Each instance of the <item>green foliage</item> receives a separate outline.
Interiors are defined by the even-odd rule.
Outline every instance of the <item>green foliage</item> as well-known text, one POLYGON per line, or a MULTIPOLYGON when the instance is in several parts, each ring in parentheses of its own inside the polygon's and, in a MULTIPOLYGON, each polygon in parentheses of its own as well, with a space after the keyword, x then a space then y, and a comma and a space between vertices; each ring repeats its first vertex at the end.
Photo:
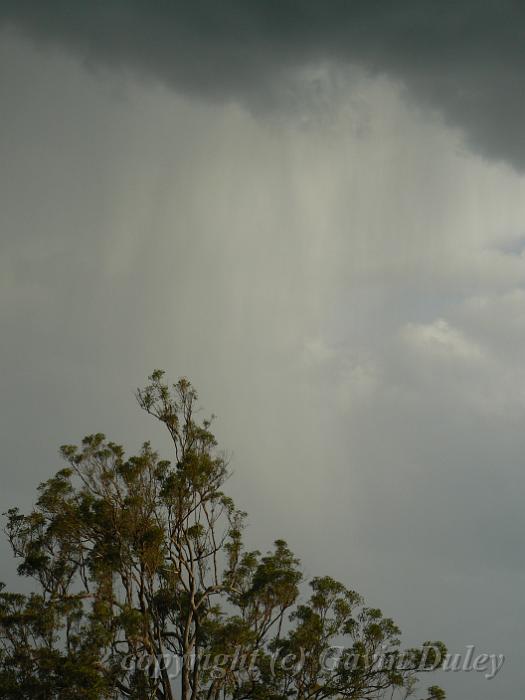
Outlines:
MULTIPOLYGON (((229 469, 211 430, 211 420, 196 421, 197 393, 186 378, 169 387, 158 370, 137 396, 141 408, 165 425, 173 442, 173 461, 162 460, 146 441, 138 455, 127 457, 122 447, 97 434, 85 437, 80 446, 64 445, 60 451, 68 466, 39 486, 35 508, 26 516, 15 508, 8 511, 6 533, 18 563, 18 573, 35 581, 35 592, 27 596, 0 590, 0 696, 6 700, 136 698, 210 700, 252 698, 262 700, 320 698, 382 698, 399 688, 403 698, 413 691, 417 670, 427 671, 439 666, 445 648, 436 643, 407 651, 403 664, 398 663, 399 628, 379 610, 365 607, 359 595, 328 576, 312 579, 309 597, 305 597, 300 562, 281 539, 265 554, 245 549, 242 538, 245 516, 222 491, 229 469), (174 666, 166 668, 167 659, 180 659, 180 674, 174 679, 174 666), (388 664, 377 661, 386 648, 388 664)), ((445 693, 435 686, 428 689, 429 700, 443 700, 445 693)))

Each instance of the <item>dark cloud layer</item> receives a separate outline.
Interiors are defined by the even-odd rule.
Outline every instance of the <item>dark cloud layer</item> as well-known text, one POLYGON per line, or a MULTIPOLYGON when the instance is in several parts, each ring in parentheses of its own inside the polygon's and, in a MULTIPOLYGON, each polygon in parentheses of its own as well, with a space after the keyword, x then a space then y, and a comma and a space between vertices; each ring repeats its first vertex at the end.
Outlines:
POLYGON ((402 81, 419 101, 439 109, 450 123, 463 129, 470 146, 486 156, 503 159, 520 169, 525 168, 525 140, 522 126, 525 121, 525 48, 525 7, 516 0, 437 2, 433 0, 406 0, 396 3, 373 0, 224 0, 163 1, 153 4, 144 0, 97 0, 73 3, 62 0, 4 0, 0 2, 0 24, 11 25, 39 40, 56 43, 89 60, 128 69, 160 80, 179 90, 215 98, 238 99, 256 109, 282 98, 282 85, 299 69, 324 63, 360 65, 373 73, 382 73, 402 81))
MULTIPOLYGON (((260 548, 285 535, 310 576, 326 572, 356 588, 401 623, 406 644, 441 637, 455 654, 472 643, 480 653, 505 653, 509 661, 491 682, 476 673, 447 674, 441 679, 448 696, 471 700, 516 700, 525 684, 522 602, 525 581, 522 497, 524 492, 525 346, 525 178, 505 167, 464 155, 459 136, 419 108, 389 79, 363 79, 364 70, 335 70, 319 83, 299 68, 321 61, 356 63, 357 53, 372 71, 405 72, 423 100, 440 96, 429 59, 414 61, 379 43, 381 25, 394 41, 394 16, 374 20, 376 37, 353 29, 358 51, 345 47, 350 23, 333 28, 327 19, 306 17, 307 0, 300 3, 302 24, 249 10, 234 28, 211 8, 198 24, 192 0, 179 13, 178 25, 131 17, 131 0, 111 15, 108 0, 80 16, 81 0, 68 0, 80 19, 61 20, 53 0, 42 0, 39 19, 17 2, 18 31, 0 34, 0 371, 1 416, 0 513, 13 506, 29 509, 38 483, 61 467, 55 447, 101 429, 132 452, 147 438, 169 457, 161 432, 141 415, 131 393, 154 367, 165 367, 172 378, 184 373, 196 383, 205 412, 216 411, 219 444, 232 453, 231 495, 250 515, 248 547, 260 548), (241 99, 253 110, 283 104, 289 88, 317 111, 306 130, 288 107, 286 119, 258 118, 217 98, 241 99), (84 70, 95 59, 112 70, 84 70), (148 80, 121 80, 128 72, 149 76, 148 80), (176 90, 155 89, 155 78, 174 86, 176 90), (182 91, 211 98, 188 100, 182 91)), ((477 59, 461 59, 462 75, 440 56, 433 69, 446 83, 479 72, 476 85, 489 89, 480 43, 477 59)), ((0 577, 17 590, 16 564, 0 536, 0 577)), ((428 31, 417 51, 437 56, 428 31)), ((518 124, 499 131, 519 146, 518 124)), ((453 30, 433 24, 438 38, 453 30)))

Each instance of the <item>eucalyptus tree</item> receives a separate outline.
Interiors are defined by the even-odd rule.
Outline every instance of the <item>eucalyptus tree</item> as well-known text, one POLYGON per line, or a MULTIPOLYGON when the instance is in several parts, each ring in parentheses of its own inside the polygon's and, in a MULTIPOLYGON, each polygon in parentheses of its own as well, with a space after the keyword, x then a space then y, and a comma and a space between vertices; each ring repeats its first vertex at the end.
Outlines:
MULTIPOLYGON (((219 450, 208 419, 198 420, 196 391, 186 378, 168 386, 161 371, 153 372, 146 387, 135 394, 142 409, 165 426, 172 440, 171 460, 162 459, 147 441, 134 457, 100 433, 84 438, 80 446, 66 445, 60 449, 67 466, 39 486, 35 507, 27 515, 14 508, 7 512, 6 532, 21 576, 33 579, 33 592, 27 595, 0 590, 0 696, 8 700, 83 700, 116 699, 195 700, 376 699, 414 694, 418 675, 437 668, 443 659, 444 645, 428 642, 416 649, 401 650, 398 627, 378 610, 366 607, 360 595, 327 576, 312 579, 308 595, 299 561, 281 539, 266 553, 247 550, 243 542, 244 514, 223 491, 229 474, 226 456, 219 450)), ((427 697, 438 700, 446 696, 435 686, 428 689, 427 697)))

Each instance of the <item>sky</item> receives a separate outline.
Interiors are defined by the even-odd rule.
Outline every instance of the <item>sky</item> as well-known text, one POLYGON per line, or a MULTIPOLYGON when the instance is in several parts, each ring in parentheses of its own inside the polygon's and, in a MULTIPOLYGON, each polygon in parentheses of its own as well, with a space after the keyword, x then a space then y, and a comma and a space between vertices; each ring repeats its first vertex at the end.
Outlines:
MULTIPOLYGON (((249 514, 248 542, 263 549, 282 536, 300 557, 307 575, 330 574, 356 589, 398 622, 408 643, 442 638, 454 653, 473 643, 479 652, 506 654, 503 670, 491 681, 476 673, 443 674, 437 679, 451 698, 515 700, 523 686, 524 489, 523 452, 525 409, 525 181, 523 9, 517 2, 338 2, 160 2, 155 13, 147 2, 1 2, 0 9, 0 391, 2 396, 0 512, 16 504, 29 509, 38 483, 59 469, 58 446, 99 430, 135 451, 146 438, 168 450, 163 434, 137 407, 132 393, 155 367, 193 380, 205 411, 217 413, 216 432, 231 458, 230 492, 249 514)), ((1 578, 14 588, 16 566, 4 541, 0 545, 1 578)))

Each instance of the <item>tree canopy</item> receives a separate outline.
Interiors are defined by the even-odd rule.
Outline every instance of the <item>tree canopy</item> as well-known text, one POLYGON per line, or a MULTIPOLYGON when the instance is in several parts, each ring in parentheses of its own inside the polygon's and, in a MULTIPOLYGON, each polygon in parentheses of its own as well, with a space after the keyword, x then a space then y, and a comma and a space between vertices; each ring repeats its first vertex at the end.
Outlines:
MULTIPOLYGON (((0 590, 0 696, 6 700, 98 700, 103 698, 169 700, 296 700, 404 698, 416 692, 418 675, 439 667, 445 652, 442 642, 426 642, 418 648, 401 649, 399 628, 378 609, 367 607, 360 595, 327 575, 304 582, 299 561, 283 540, 276 541, 269 552, 249 551, 242 542, 245 516, 223 490, 230 470, 211 430, 211 419, 198 420, 196 391, 185 377, 170 386, 158 369, 136 396, 141 408, 166 426, 174 448, 170 460, 162 459, 147 441, 134 457, 101 434, 85 436, 80 446, 66 445, 60 449, 67 466, 39 486, 35 507, 27 515, 14 508, 7 512, 6 532, 14 555, 19 561, 18 575, 34 579, 33 592, 27 595, 0 590)), ((442 700, 446 695, 434 685, 424 695, 430 700, 442 700)))

